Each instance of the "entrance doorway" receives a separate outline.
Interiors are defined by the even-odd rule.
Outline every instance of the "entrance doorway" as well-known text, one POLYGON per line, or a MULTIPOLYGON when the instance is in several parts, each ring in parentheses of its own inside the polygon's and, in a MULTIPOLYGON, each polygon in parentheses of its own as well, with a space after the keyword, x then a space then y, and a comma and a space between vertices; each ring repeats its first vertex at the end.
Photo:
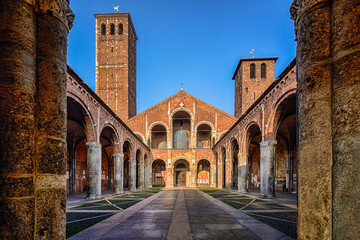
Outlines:
POLYGON ((186 172, 184 171, 180 171, 182 172, 176 172, 177 176, 176 186, 179 187, 186 187, 186 172))
POLYGON ((174 186, 177 187, 186 187, 187 185, 187 180, 189 169, 189 164, 186 160, 182 159, 178 160, 174 163, 174 186))

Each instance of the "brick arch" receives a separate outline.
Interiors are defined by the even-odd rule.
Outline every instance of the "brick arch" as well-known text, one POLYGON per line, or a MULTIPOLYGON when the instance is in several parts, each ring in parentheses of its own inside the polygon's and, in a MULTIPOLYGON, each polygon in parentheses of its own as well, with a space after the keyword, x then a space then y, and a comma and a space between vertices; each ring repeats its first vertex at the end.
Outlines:
POLYGON ((248 123, 244 129, 243 139, 242 139, 241 143, 242 143, 239 149, 241 149, 242 152, 247 153, 248 149, 248 145, 250 144, 250 130, 255 126, 259 128, 262 135, 263 135, 263 132, 260 126, 256 121, 251 121, 253 122, 248 123))
POLYGON ((230 130, 225 130, 220 133, 217 141, 218 141, 230 130))
POLYGON ((135 153, 137 156, 138 151, 140 154, 139 153, 140 158, 139 161, 140 163, 142 158, 143 160, 143 153, 141 148, 140 147, 136 149, 135 153))
POLYGON ((120 136, 120 135, 117 129, 113 124, 109 123, 105 124, 104 124, 101 129, 100 133, 100 137, 99 135, 100 138, 102 132, 107 128, 110 128, 115 134, 115 138, 117 139, 114 139, 114 143, 119 142, 120 136))
POLYGON ((156 161, 160 161, 159 160, 164 162, 166 166, 166 161, 164 159, 160 158, 156 158, 156 159, 151 160, 149 165, 152 167, 154 162, 156 161))
POLYGON ((210 126, 211 128, 212 133, 215 129, 215 128, 211 122, 207 121, 200 121, 200 122, 196 124, 194 128, 195 130, 195 132, 197 132, 197 128, 201 125, 205 124, 210 126))
POLYGON ((96 141, 97 138, 95 129, 92 127, 95 125, 95 121, 91 113, 88 109, 87 106, 82 99, 70 92, 67 92, 67 100, 69 100, 69 99, 77 104, 81 107, 83 118, 84 116, 85 123, 86 125, 84 130, 88 141, 96 141))
POLYGON ((181 108, 177 108, 172 111, 169 116, 170 121, 172 122, 173 120, 173 115, 178 112, 180 111, 184 111, 188 113, 189 113, 190 117, 191 117, 191 121, 194 121, 194 117, 192 112, 190 112, 192 111, 186 108, 182 107, 181 108))
POLYGON ((145 142, 145 137, 143 136, 144 135, 139 132, 134 132, 134 134, 140 138, 143 142, 144 144, 145 142))
POLYGON ((134 153, 133 148, 134 150, 134 145, 133 141, 129 138, 125 138, 121 146, 121 151, 123 151, 124 146, 127 141, 129 144, 129 158, 130 160, 134 159, 134 153))
POLYGON ((275 137, 275 133, 277 130, 279 118, 281 114, 281 111, 279 111, 279 107, 286 101, 291 97, 295 96, 296 94, 296 89, 292 89, 288 91, 281 96, 274 105, 274 111, 272 111, 268 121, 267 123, 268 127, 266 129, 266 135, 274 134, 274 138, 275 137))
POLYGON ((154 122, 149 126, 148 131, 151 133, 152 128, 156 126, 156 125, 160 125, 164 126, 167 131, 169 131, 169 128, 166 123, 165 123, 161 121, 158 121, 154 122))
POLYGON ((237 139, 234 137, 232 137, 230 141, 231 145, 231 150, 230 155, 231 153, 231 158, 234 158, 233 153, 234 155, 234 148, 233 146, 236 142, 238 149, 239 147, 239 152, 240 150, 240 145, 238 139, 237 139))

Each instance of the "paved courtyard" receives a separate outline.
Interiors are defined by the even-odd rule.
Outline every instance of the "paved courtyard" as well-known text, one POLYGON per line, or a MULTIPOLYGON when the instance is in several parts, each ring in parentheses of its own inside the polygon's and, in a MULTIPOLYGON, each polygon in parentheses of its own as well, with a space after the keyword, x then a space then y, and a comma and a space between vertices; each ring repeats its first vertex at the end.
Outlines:
POLYGON ((247 215, 243 212, 197 189, 177 189, 168 189, 155 194, 132 206, 124 210, 116 211, 113 215, 85 230, 73 236, 70 239, 137 239, 247 239, 255 240, 258 239, 292 239, 292 238, 277 230, 247 215))

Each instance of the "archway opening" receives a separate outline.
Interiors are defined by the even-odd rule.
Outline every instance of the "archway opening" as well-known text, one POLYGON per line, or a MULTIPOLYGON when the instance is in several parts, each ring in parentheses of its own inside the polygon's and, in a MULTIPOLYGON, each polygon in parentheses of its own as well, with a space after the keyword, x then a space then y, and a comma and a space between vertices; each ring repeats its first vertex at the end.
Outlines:
POLYGON ((248 189, 252 189, 255 190, 260 191, 260 181, 261 183, 260 174, 260 144, 262 140, 261 132, 259 127, 257 126, 259 125, 254 125, 249 128, 249 129, 247 133, 248 135, 248 147, 247 151, 248 173, 247 180, 248 178, 248 189))
POLYGON ((125 189, 129 189, 130 170, 129 162, 131 155, 131 151, 132 151, 130 142, 129 141, 125 141, 123 145, 123 152, 124 156, 123 169, 124 167, 123 174, 123 188, 125 189))
POLYGON ((66 182, 67 184, 67 194, 73 194, 87 191, 87 150, 86 143, 88 140, 86 133, 86 129, 87 124, 85 118, 89 118, 86 114, 86 112, 81 105, 68 96, 67 101, 67 166, 66 182))
POLYGON ((219 159, 218 154, 216 151, 214 155, 215 157, 216 162, 215 171, 215 185, 217 189, 218 187, 218 182, 219 174, 218 176, 219 168, 218 169, 219 159))
POLYGON ((277 110, 275 117, 275 125, 277 126, 276 137, 277 142, 276 147, 275 174, 275 190, 282 191, 297 192, 297 152, 296 129, 296 95, 291 95, 280 104, 277 110))
POLYGON ((166 128, 162 125, 158 124, 160 125, 155 125, 151 130, 151 148, 156 149, 166 149, 167 147, 167 132, 166 128))
POLYGON ((189 148, 189 137, 191 134, 191 119, 190 114, 185 111, 177 111, 173 116, 173 148, 176 149, 184 149, 189 148))
POLYGON ((222 188, 226 189, 226 166, 227 168, 226 163, 226 149, 224 147, 221 149, 222 163, 222 167, 223 165, 222 172, 222 188))
POLYGON ((237 141, 238 140, 233 140, 231 144, 231 148, 232 162, 232 188, 234 189, 238 189, 238 159, 239 149, 239 145, 237 141))
POLYGON ((102 191, 110 190, 113 188, 114 174, 114 162, 113 155, 115 152, 115 147, 116 137, 115 133, 112 128, 108 127, 105 127, 101 133, 100 138, 100 142, 102 146, 102 151, 101 172, 101 187, 102 191))
POLYGON ((197 148, 210 148, 211 146, 211 127, 207 124, 200 124, 202 125, 198 126, 196 136, 197 134, 197 138, 196 145, 197 143, 197 148))
POLYGON ((139 150, 137 150, 136 155, 136 177, 135 175, 136 179, 136 188, 139 188, 140 184, 140 171, 141 173, 140 169, 141 165, 140 167, 141 155, 141 151, 139 150))
POLYGON ((200 186, 210 186, 210 163, 208 160, 204 159, 198 162, 197 169, 197 185, 200 186))
POLYGON ((158 159, 156 160, 154 160, 152 164, 152 175, 153 173, 152 180, 153 180, 152 185, 155 187, 165 187, 166 185, 166 165, 164 160, 158 159))
POLYGON ((182 159, 178 160, 177 160, 174 165, 174 186, 177 187, 185 187, 188 185, 189 181, 189 164, 186 160, 182 159))

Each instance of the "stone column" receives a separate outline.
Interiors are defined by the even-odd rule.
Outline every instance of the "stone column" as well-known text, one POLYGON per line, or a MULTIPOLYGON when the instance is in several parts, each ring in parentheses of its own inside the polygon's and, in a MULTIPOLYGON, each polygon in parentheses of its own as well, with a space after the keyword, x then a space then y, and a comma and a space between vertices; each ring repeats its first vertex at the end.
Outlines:
POLYGON ((299 133, 298 138, 299 147, 298 184, 298 239, 360 239, 358 220, 360 218, 359 203, 360 189, 357 184, 360 180, 359 170, 360 166, 359 156, 360 142, 360 80, 360 53, 359 49, 360 39, 360 0, 319 0, 315 1, 295 0, 292 5, 290 11, 295 24, 295 28, 297 44, 298 106, 297 116, 299 133))
POLYGON ((102 147, 100 142, 88 142, 86 143, 87 147, 87 199, 96 199, 101 198, 101 157, 102 147))
POLYGON ((76 191, 76 161, 75 154, 70 150, 68 162, 69 164, 69 194, 74 194, 76 191))
POLYGON ((275 197, 275 150, 276 140, 263 140, 260 144, 260 173, 261 177, 260 196, 266 198, 271 198, 275 197))
POLYGON ((136 166, 137 168, 136 164, 136 160, 129 160, 129 191, 136 191, 136 166))
POLYGON ((238 192, 242 193, 246 193, 248 192, 247 185, 247 173, 248 167, 246 163, 247 163, 246 154, 244 153, 239 152, 238 157, 239 161, 238 172, 238 192))
POLYGON ((139 163, 139 187, 140 189, 144 189, 145 188, 144 183, 144 163, 143 161, 139 163))
POLYGON ((124 160, 123 162, 124 154, 119 153, 115 153, 113 156, 114 160, 114 194, 119 194, 123 193, 123 166, 124 160))
POLYGON ((232 179, 232 159, 225 159, 226 163, 226 170, 225 168, 226 174, 225 185, 226 189, 231 189, 232 179))
POLYGON ((0 174, 0 183, 1 187, 0 196, 0 236, 5 239, 65 239, 66 183, 66 74, 67 37, 72 22, 67 19, 71 11, 66 1, 40 1, 10 0, 1 0, 0 5, 0 83, 0 159, 1 163, 0 174))
POLYGON ((210 187, 216 187, 216 164, 214 164, 210 165, 209 181, 210 187))
POLYGON ((145 168, 145 188, 151 188, 152 186, 152 175, 151 166, 146 165, 145 168))
POLYGON ((175 180, 175 176, 174 176, 176 173, 175 174, 174 169, 172 165, 168 164, 170 160, 171 163, 171 159, 168 159, 168 163, 166 163, 167 167, 167 172, 166 170, 167 176, 166 188, 167 187, 174 187, 175 180))

